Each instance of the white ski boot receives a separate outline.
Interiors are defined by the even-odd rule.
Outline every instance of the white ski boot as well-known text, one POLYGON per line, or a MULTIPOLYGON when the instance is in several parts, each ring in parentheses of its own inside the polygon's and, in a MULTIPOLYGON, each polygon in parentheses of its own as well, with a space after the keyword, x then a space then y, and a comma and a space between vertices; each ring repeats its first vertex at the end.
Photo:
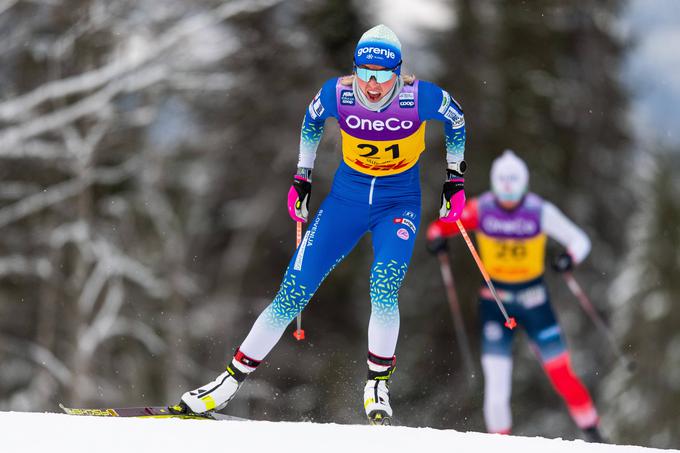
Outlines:
POLYGON ((249 374, 255 369, 259 362, 248 358, 238 350, 232 361, 227 367, 226 371, 221 374, 214 380, 194 390, 189 391, 183 394, 179 404, 171 408, 172 412, 203 414, 207 412, 217 411, 225 407, 232 399, 249 374))
POLYGON ((388 362, 384 359, 376 357, 369 353, 369 366, 367 382, 364 389, 364 408, 370 424, 375 425, 390 425, 393 413, 389 399, 389 381, 391 376, 395 369, 395 363, 394 358, 388 362), (377 364, 375 359, 380 359, 382 364, 377 364), (390 363, 389 365, 384 363, 390 363))

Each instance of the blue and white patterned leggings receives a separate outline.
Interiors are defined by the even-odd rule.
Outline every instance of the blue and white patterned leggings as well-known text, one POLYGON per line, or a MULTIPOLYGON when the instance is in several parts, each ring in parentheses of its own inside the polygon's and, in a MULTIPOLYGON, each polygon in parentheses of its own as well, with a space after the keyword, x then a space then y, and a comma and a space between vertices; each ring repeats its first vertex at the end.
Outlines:
POLYGON ((324 279, 341 260, 350 252, 365 233, 372 232, 374 255, 370 278, 371 314, 368 331, 368 341, 369 351, 378 356, 388 358, 394 356, 399 328, 398 292, 406 273, 413 249, 420 216, 420 204, 419 189, 415 197, 412 192, 405 197, 387 196, 388 184, 372 182, 371 192, 362 193, 370 189, 360 184, 352 193, 351 197, 339 196, 333 190, 323 202, 315 217, 309 224, 301 244, 293 256, 285 273, 280 289, 272 302, 260 315, 240 348, 243 353, 256 360, 262 360, 277 343, 288 325, 307 304, 324 279))

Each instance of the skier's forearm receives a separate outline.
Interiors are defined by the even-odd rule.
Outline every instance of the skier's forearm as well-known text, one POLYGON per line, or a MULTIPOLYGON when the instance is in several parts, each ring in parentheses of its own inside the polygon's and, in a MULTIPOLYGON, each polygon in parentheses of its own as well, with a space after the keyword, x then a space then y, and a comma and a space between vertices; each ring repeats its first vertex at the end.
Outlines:
POLYGON ((445 136, 446 156, 447 164, 456 164, 464 160, 464 155, 466 136, 465 126, 459 127, 454 129, 450 123, 445 123, 445 136))
POLYGON ((325 120, 330 117, 337 117, 337 113, 336 86, 337 78, 332 78, 327 81, 312 100, 308 107, 303 120, 301 128, 300 141, 300 150, 298 163, 298 167, 313 169, 317 150, 324 131, 325 120))
POLYGON ((324 122, 315 121, 306 113, 301 129, 298 168, 302 168, 313 169, 317 151, 324 129, 324 122))
POLYGON ((466 165, 464 159, 465 129, 462 110, 458 110, 450 107, 446 115, 447 121, 445 123, 445 139, 447 166, 447 177, 443 187, 442 196, 442 203, 439 214, 442 221, 452 223, 460 219, 463 210, 465 206, 464 175, 466 165))
POLYGON ((543 209, 541 222, 543 229, 548 236, 556 240, 567 249, 575 264, 581 263, 587 256, 591 249, 591 242, 585 232, 576 225, 569 219, 555 206, 551 203, 545 202, 543 209))

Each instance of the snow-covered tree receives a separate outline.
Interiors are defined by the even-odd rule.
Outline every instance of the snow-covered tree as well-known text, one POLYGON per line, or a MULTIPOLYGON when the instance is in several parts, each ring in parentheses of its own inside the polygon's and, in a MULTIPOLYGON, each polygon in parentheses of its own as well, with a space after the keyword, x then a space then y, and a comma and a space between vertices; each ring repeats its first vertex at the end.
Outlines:
POLYGON ((677 176, 680 166, 678 150, 663 150, 643 154, 638 160, 635 185, 638 189, 636 196, 639 209, 635 211, 627 232, 627 238, 630 245, 609 295, 609 304, 613 314, 612 327, 623 342, 624 348, 638 366, 631 374, 622 369, 608 376, 604 386, 604 395, 611 406, 606 423, 621 442, 636 442, 647 438, 646 445, 661 448, 676 447, 680 414, 677 409, 680 399, 680 334, 677 327, 680 322, 680 312, 677 308, 677 302, 680 297, 680 222, 680 180, 677 176))

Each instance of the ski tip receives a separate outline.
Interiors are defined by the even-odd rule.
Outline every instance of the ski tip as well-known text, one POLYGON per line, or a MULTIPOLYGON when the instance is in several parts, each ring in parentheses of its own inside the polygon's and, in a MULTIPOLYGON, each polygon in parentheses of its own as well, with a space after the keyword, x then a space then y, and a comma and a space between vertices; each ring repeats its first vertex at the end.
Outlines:
POLYGON ((512 330, 513 329, 517 326, 517 323, 514 317, 509 317, 505 324, 505 325, 508 329, 512 330))

